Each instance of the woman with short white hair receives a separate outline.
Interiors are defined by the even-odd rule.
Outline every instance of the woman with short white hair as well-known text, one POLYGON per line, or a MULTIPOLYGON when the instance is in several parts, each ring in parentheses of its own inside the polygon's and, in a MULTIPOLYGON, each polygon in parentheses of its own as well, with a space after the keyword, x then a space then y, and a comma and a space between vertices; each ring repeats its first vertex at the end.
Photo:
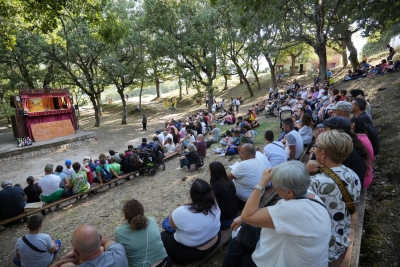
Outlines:
POLYGON ((177 170, 183 169, 184 166, 191 170, 195 170, 197 169, 196 166, 197 160, 199 156, 197 153, 197 150, 195 145, 191 143, 190 143, 188 147, 188 152, 183 155, 179 158, 180 160, 180 167, 177 168, 177 170))
POLYGON ((331 225, 329 214, 318 195, 308 191, 311 181, 305 165, 298 161, 289 161, 264 171, 260 182, 255 187, 242 212, 240 217, 236 218, 231 226, 232 230, 236 230, 244 222, 250 225, 262 228, 259 240, 254 248, 246 248, 236 243, 236 238, 232 239, 223 263, 223 267, 232 267, 237 266, 244 267, 261 266, 265 267, 306 266, 328 266, 328 247, 330 239, 331 225), (265 187, 271 181, 280 199, 274 206, 259 208, 259 202, 265 187))

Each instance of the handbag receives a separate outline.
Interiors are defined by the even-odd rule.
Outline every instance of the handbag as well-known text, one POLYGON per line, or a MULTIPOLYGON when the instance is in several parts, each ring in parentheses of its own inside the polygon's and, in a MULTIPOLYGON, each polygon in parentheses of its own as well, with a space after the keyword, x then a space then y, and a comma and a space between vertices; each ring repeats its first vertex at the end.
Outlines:
POLYGON ((336 184, 340 190, 344 199, 346 206, 351 215, 352 214, 355 212, 355 204, 349 192, 345 186, 343 182, 337 174, 329 168, 325 166, 324 166, 320 168, 320 171, 324 173, 330 177, 336 184))
POLYGON ((255 247, 260 238, 260 234, 261 228, 252 226, 246 223, 241 224, 241 228, 238 233, 235 240, 238 245, 246 247, 251 249, 255 247))

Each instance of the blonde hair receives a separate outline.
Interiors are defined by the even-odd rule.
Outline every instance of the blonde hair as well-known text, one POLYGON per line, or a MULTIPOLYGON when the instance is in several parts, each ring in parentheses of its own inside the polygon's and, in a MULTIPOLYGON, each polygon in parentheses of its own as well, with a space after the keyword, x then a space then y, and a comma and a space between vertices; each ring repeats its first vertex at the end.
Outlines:
POLYGON ((331 131, 326 131, 320 134, 317 139, 321 149, 325 150, 328 156, 333 162, 337 163, 341 163, 349 156, 353 149, 353 142, 351 138, 348 134, 341 130, 329 130, 331 131))

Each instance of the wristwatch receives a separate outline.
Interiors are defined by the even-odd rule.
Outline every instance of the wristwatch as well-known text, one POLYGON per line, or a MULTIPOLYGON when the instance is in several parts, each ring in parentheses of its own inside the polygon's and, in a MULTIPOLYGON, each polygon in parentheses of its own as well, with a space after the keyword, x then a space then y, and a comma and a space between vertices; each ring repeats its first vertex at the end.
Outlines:
POLYGON ((264 192, 265 188, 257 184, 258 185, 255 185, 253 189, 258 189, 262 192, 264 192))

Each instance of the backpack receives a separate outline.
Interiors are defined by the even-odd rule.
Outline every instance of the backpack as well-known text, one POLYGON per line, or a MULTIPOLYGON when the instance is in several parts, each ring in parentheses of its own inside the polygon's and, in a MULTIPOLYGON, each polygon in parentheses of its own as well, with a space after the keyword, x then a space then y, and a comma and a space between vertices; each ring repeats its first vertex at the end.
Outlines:
POLYGON ((101 171, 100 171, 103 183, 107 183, 107 182, 111 181, 112 177, 112 174, 104 167, 106 166, 99 166, 101 167, 101 171))
POLYGON ((249 143, 247 142, 249 141, 247 136, 245 134, 241 134, 239 138, 240 145, 241 144, 249 143))
POLYGON ((139 154, 133 153, 129 155, 128 161, 128 165, 131 166, 136 167, 140 167, 143 163, 143 162, 138 155, 139 154))
POLYGON ((199 168, 203 166, 204 166, 204 161, 203 157, 198 155, 196 163, 196 167, 199 168))
POLYGON ((377 156, 379 153, 379 149, 380 145, 377 131, 376 130, 371 124, 366 124, 367 135, 370 141, 374 151, 374 156, 377 156))

